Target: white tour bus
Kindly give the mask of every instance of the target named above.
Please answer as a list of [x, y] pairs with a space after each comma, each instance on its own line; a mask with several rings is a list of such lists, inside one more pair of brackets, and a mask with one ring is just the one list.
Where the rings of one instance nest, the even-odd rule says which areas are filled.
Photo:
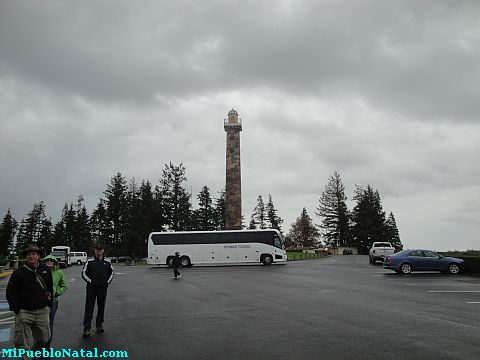
[[287, 262], [287, 257], [282, 236], [279, 231], [271, 229], [263, 230], [236, 230], [214, 231], [170, 232], [154, 232], [149, 235], [148, 244], [148, 256], [147, 263], [151, 265], [164, 265], [171, 266], [175, 252], [180, 252], [181, 262], [183, 267], [200, 264], [222, 264], [262, 262], [265, 266], [278, 262]]

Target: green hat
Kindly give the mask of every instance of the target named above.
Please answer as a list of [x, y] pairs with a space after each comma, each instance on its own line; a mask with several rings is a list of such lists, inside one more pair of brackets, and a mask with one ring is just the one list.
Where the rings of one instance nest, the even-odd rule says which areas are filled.
[[58, 263], [58, 259], [54, 256], [53, 255], [50, 255], [46, 256], [44, 259], [43, 257], [43, 261], [52, 260], [56, 263]]

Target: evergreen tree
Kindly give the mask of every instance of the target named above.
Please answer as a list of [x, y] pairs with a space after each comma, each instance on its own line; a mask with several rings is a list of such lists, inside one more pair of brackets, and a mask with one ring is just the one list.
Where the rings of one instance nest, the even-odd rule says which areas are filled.
[[203, 231], [210, 231], [215, 230], [215, 225], [216, 221], [215, 216], [216, 216], [215, 211], [208, 187], [204, 186], [201, 191], [197, 196], [199, 207], [195, 212], [195, 217], [196, 229]]
[[77, 230], [76, 217], [76, 213], [72, 203], [68, 205], [66, 203], [62, 212], [62, 219], [64, 223], [65, 238], [65, 242], [62, 244], [55, 244], [58, 245], [65, 245], [74, 248]]
[[51, 229], [52, 225], [51, 220], [47, 218], [45, 213], [46, 207], [43, 201], [39, 203], [35, 203], [32, 210], [27, 214], [27, 218], [22, 220], [19, 229], [15, 249], [16, 253], [19, 253], [30, 244], [35, 244], [45, 251], [49, 250], [45, 247], [51, 242]]
[[291, 226], [291, 228], [287, 236], [287, 246], [292, 247], [313, 247], [317, 245], [319, 241], [320, 234], [316, 227], [313, 223], [305, 208], [303, 208], [301, 214]]
[[320, 226], [323, 231], [322, 234], [328, 246], [350, 246], [352, 242], [350, 219], [350, 215], [346, 203], [347, 198], [344, 193], [344, 186], [338, 173], [334, 171], [334, 174], [330, 176], [324, 191], [320, 197], [316, 215], [321, 218], [321, 224]]
[[376, 242], [385, 241], [387, 230], [385, 219], [385, 213], [382, 206], [380, 196], [377, 190], [374, 190], [369, 184], [366, 189], [357, 186], [355, 192], [353, 199], [357, 202], [353, 210], [353, 222], [354, 244], [358, 249], [360, 254], [367, 254], [373, 243]]
[[163, 231], [163, 225], [162, 218], [160, 214], [161, 209], [157, 209], [151, 184], [149, 181], [142, 180], [139, 191], [140, 209], [141, 217], [140, 221], [139, 232], [142, 237], [140, 245], [140, 239], [137, 244], [136, 254], [140, 257], [144, 257], [147, 256], [147, 244], [146, 240], [151, 232], [156, 231]]
[[395, 247], [396, 251], [400, 251], [403, 249], [403, 245], [400, 239], [399, 232], [397, 227], [395, 218], [393, 212], [390, 212], [388, 217], [386, 221], [386, 236], [385, 240], [388, 241]]
[[266, 229], [267, 227], [267, 215], [266, 208], [261, 195], [259, 195], [257, 199], [257, 203], [253, 211], [249, 227], [251, 229], [257, 229], [255, 228]]
[[92, 239], [90, 219], [89, 215], [85, 206], [84, 205], [84, 199], [82, 195], [80, 195], [77, 200], [76, 210], [76, 233], [73, 245], [74, 245], [73, 249], [76, 251], [83, 251], [88, 252], [92, 247]]
[[45, 218], [44, 223], [43, 221], [43, 226], [41, 227], [40, 236], [37, 242], [37, 245], [42, 249], [46, 255], [53, 245], [52, 240], [52, 228], [53, 226], [51, 218]]
[[178, 231], [183, 231], [188, 230], [191, 225], [191, 208], [190, 195], [186, 190], [183, 183], [188, 179], [185, 177], [186, 170], [182, 163], [178, 166], [174, 166], [170, 161], [169, 165], [165, 165], [160, 183], [161, 198], [162, 206], [166, 216], [166, 225], [169, 230]]
[[62, 245], [66, 244], [65, 228], [65, 224], [63, 219], [61, 219], [54, 225], [51, 240], [52, 243], [50, 247], [46, 249], [48, 254], [51, 250], [51, 247], [54, 246]]
[[161, 188], [157, 185], [154, 190], [153, 196], [154, 200], [155, 226], [156, 229], [160, 229], [157, 231], [164, 231], [168, 228], [167, 221], [168, 223], [167, 214], [167, 209], [165, 205], [165, 201], [163, 192]]
[[[93, 243], [98, 243], [107, 244], [110, 242], [111, 232], [111, 226], [110, 221], [107, 214], [106, 203], [104, 199], [100, 199], [90, 219], [92, 240]], [[86, 250], [93, 253], [93, 249]]]
[[105, 195], [105, 200], [104, 198], [106, 214], [109, 226], [109, 238], [107, 239], [107, 245], [111, 245], [115, 248], [122, 245], [122, 241], [124, 240], [125, 232], [126, 218], [128, 210], [127, 201], [127, 185], [126, 180], [121, 173], [117, 173], [111, 180], [103, 194]]
[[141, 232], [142, 216], [142, 210], [140, 194], [140, 190], [134, 178], [129, 181], [127, 188], [126, 204], [127, 208], [124, 224], [124, 230], [125, 234], [120, 245], [121, 252], [128, 254], [133, 257], [143, 253], [144, 241], [144, 236]]
[[8, 257], [9, 253], [13, 250], [14, 240], [15, 235], [18, 227], [18, 222], [12, 217], [10, 209], [8, 209], [6, 214], [3, 219], [2, 223], [0, 225], [0, 256]]
[[257, 229], [257, 223], [255, 219], [255, 215], [256, 214], [252, 213], [250, 221], [248, 228], [248, 229], [252, 230]]
[[269, 194], [268, 197], [268, 202], [266, 206], [266, 210], [268, 227], [274, 229], [276, 229], [282, 232], [281, 227], [282, 222], [283, 224], [283, 219], [277, 215], [277, 211], [274, 206], [271, 194]]
[[224, 189], [218, 193], [220, 194], [219, 198], [215, 199], [214, 211], [215, 215], [214, 217], [215, 219], [215, 230], [223, 230], [225, 229], [226, 219], [226, 210], [225, 193], [225, 189]]

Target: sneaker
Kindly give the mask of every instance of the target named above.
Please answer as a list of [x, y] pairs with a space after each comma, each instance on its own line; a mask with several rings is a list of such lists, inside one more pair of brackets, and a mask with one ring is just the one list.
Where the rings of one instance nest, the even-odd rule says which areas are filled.
[[97, 326], [96, 331], [98, 333], [103, 333], [104, 331], [104, 330], [103, 326]]
[[90, 329], [86, 328], [84, 328], [83, 333], [82, 337], [83, 335], [84, 339], [85, 337], [89, 337], [90, 335]]
[[178, 277], [179, 279], [181, 276], [181, 274], [179, 274]]

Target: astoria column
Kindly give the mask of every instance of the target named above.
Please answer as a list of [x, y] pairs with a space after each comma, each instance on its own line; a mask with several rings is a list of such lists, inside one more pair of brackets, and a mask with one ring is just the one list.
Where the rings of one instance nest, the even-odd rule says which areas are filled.
[[233, 109], [228, 112], [228, 118], [224, 120], [224, 127], [226, 134], [226, 176], [225, 199], [226, 212], [225, 227], [228, 230], [242, 229], [241, 188], [241, 174], [240, 151], [240, 131], [242, 131], [242, 124], [237, 112]]

